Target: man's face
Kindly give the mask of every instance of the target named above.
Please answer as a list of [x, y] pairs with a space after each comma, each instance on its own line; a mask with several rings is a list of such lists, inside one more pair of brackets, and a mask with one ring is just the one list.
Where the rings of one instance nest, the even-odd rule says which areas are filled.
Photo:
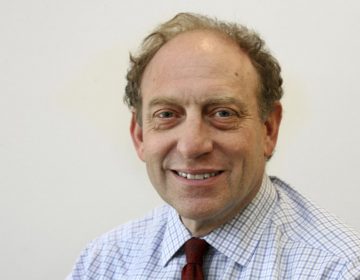
[[256, 194], [261, 184], [267, 156], [271, 154], [275, 145], [282, 107], [277, 105], [276, 113], [272, 113], [267, 121], [262, 121], [258, 114], [257, 94], [259, 86], [258, 76], [248, 57], [232, 42], [216, 33], [205, 31], [194, 31], [179, 35], [163, 46], [157, 53], [146, 68], [141, 83], [142, 105], [142, 125], [137, 124], [134, 114], [131, 126], [131, 132], [138, 155], [146, 164], [150, 180], [162, 198], [177, 210], [188, 229], [199, 234], [206, 233], [222, 224], [235, 215], [249, 203]]

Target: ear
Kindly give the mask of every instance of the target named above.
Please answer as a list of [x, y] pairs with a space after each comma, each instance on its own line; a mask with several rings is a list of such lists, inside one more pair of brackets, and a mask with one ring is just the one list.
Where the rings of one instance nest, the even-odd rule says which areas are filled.
[[143, 161], [144, 161], [143, 132], [142, 128], [137, 121], [136, 114], [133, 110], [132, 115], [130, 127], [130, 132], [132, 139], [134, 145], [139, 158]]
[[265, 134], [264, 151], [264, 156], [269, 159], [272, 155], [276, 145], [278, 136], [279, 129], [282, 117], [282, 106], [280, 102], [276, 102], [274, 105], [273, 111], [269, 113], [268, 117], [267, 118], [264, 123], [266, 136]]

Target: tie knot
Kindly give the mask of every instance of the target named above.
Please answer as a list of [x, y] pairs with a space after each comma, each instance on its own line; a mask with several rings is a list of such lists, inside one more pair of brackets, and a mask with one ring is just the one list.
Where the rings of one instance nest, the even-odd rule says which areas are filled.
[[206, 252], [208, 247], [208, 243], [204, 240], [197, 238], [192, 238], [185, 242], [185, 252], [187, 263], [192, 263], [202, 265], [203, 261], [203, 257]]

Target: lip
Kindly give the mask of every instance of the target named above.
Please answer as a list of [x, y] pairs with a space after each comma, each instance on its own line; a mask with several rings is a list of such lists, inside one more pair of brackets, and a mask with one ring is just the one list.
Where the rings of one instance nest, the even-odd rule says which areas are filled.
[[211, 168], [192, 169], [190, 169], [192, 168], [175, 168], [170, 170], [177, 172], [182, 172], [194, 174], [209, 173], [215, 172], [219, 172], [223, 171], [221, 169]]
[[[224, 172], [223, 170], [215, 169], [171, 169], [171, 172], [177, 181], [184, 185], [191, 186], [208, 186], [215, 183], [215, 182], [221, 178]], [[208, 177], [207, 177], [200, 179], [199, 178], [195, 179], [195, 178], [191, 179], [187, 178], [184, 176], [179, 175], [179, 173], [182, 173], [194, 175], [207, 174], [212, 174]]]

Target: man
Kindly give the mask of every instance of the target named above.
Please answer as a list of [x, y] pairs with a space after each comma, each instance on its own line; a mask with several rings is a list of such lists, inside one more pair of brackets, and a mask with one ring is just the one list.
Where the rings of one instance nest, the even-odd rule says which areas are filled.
[[141, 53], [131, 59], [131, 67], [127, 76], [128, 81], [125, 100], [132, 110], [131, 135], [139, 158], [145, 162], [150, 180], [159, 194], [167, 204], [155, 210], [144, 218], [119, 227], [92, 242], [81, 255], [69, 279], [186, 279], [187, 240], [201, 240], [206, 248], [206, 252], [194, 269], [201, 279], [271, 279], [360, 279], [360, 238], [329, 215], [320, 210], [279, 179], [267, 177], [265, 167], [275, 148], [282, 114], [281, 98], [282, 94], [282, 81], [278, 63], [265, 48], [262, 40], [254, 33], [241, 26], [217, 21], [203, 16], [190, 14], [181, 14], [160, 26], [144, 40]]

